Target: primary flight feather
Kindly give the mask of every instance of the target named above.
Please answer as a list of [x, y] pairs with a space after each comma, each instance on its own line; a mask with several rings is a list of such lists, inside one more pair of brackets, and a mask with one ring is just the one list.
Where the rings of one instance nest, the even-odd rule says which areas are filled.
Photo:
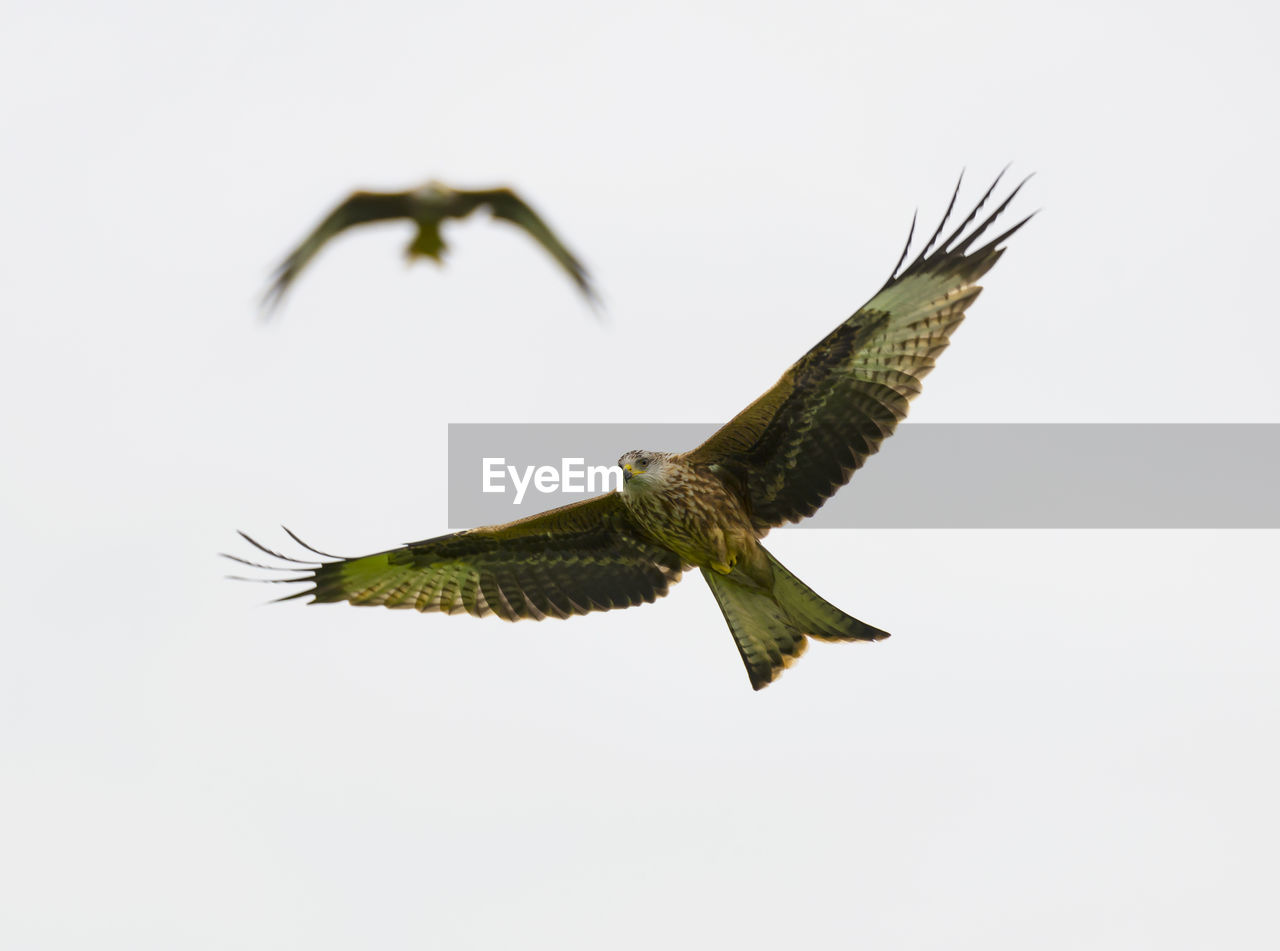
[[598, 306], [598, 298], [586, 268], [565, 246], [534, 210], [515, 192], [505, 187], [481, 190], [459, 190], [432, 180], [418, 189], [394, 193], [356, 191], [338, 205], [278, 266], [263, 301], [267, 313], [275, 309], [294, 281], [311, 260], [332, 238], [351, 227], [379, 221], [406, 219], [417, 225], [417, 233], [406, 249], [408, 257], [423, 256], [439, 262], [447, 246], [440, 231], [445, 220], [465, 218], [481, 207], [487, 207], [494, 218], [507, 221], [522, 229], [549, 253], [593, 306]]
[[912, 238], [882, 289], [785, 372], [775, 385], [700, 446], [685, 453], [632, 450], [619, 459], [624, 475], [623, 489], [503, 525], [469, 529], [364, 557], [340, 558], [319, 552], [289, 534], [317, 558], [305, 560], [279, 554], [244, 536], [253, 546], [293, 567], [262, 565], [229, 555], [241, 563], [297, 573], [278, 582], [310, 584], [282, 601], [310, 595], [313, 602], [337, 602], [517, 619], [571, 616], [650, 602], [664, 595], [687, 568], [697, 567], [713, 591], [755, 689], [766, 686], [805, 649], [808, 636], [826, 640], [880, 640], [888, 635], [829, 604], [781, 565], [759, 542], [771, 527], [812, 515], [879, 447], [907, 414], [908, 405], [981, 289], [976, 283], [1003, 256], [1003, 244], [1030, 216], [979, 244], [1022, 187], [1021, 183], [981, 221], [978, 216], [999, 183], [998, 177], [969, 215], [943, 239], [960, 184], [941, 222], [921, 252], [904, 267]]

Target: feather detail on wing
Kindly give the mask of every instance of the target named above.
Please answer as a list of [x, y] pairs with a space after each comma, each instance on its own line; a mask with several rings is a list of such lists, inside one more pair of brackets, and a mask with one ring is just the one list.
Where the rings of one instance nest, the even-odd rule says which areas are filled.
[[971, 250], [1022, 187], [1020, 183], [996, 209], [974, 226], [978, 215], [999, 182], [999, 176], [974, 209], [946, 239], [938, 243], [955, 203], [960, 183], [940, 224], [920, 254], [905, 267], [911, 236], [892, 276], [875, 296], [784, 373], [779, 382], [687, 456], [688, 462], [712, 465], [735, 482], [747, 497], [755, 525], [761, 530], [812, 515], [879, 447], [907, 414], [908, 405], [981, 289], [976, 283], [1003, 255], [1001, 243], [1026, 223], [1030, 215], [976, 249]]
[[312, 602], [339, 602], [483, 616], [492, 613], [506, 620], [560, 618], [651, 602], [667, 593], [670, 585], [680, 580], [682, 565], [676, 554], [644, 537], [632, 523], [617, 493], [579, 502], [504, 525], [478, 528], [430, 539], [364, 557], [303, 562], [271, 551], [244, 535], [256, 548], [297, 567], [263, 566], [232, 555], [230, 559], [256, 567], [299, 572], [295, 577], [270, 580], [280, 583], [311, 583], [311, 587], [280, 600], [311, 596]]

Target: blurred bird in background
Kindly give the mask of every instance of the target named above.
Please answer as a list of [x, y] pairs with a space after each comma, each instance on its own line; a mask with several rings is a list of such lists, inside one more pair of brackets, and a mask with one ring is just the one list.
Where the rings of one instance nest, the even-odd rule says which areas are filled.
[[437, 181], [431, 181], [418, 188], [402, 192], [380, 192], [356, 191], [338, 205], [278, 266], [263, 299], [263, 310], [268, 316], [277, 309], [287, 291], [312, 258], [335, 236], [351, 227], [379, 221], [407, 219], [415, 223], [419, 231], [406, 249], [407, 257], [423, 256], [440, 263], [447, 246], [440, 230], [445, 220], [466, 218], [479, 208], [488, 207], [493, 218], [510, 222], [523, 230], [542, 246], [564, 270], [593, 308], [599, 311], [600, 301], [585, 267], [565, 246], [534, 210], [514, 191], [506, 187], [478, 190], [458, 190]]

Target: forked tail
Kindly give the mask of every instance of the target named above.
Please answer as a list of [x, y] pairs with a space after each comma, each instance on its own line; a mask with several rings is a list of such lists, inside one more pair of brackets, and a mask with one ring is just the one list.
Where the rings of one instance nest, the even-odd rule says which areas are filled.
[[753, 688], [759, 690], [768, 684], [803, 652], [807, 644], [806, 635], [825, 640], [882, 640], [890, 635], [845, 613], [820, 597], [783, 566], [769, 553], [765, 551], [772, 571], [772, 588], [766, 589], [737, 570], [725, 575], [703, 568], [702, 573], [712, 591], [731, 630], [747, 670]]

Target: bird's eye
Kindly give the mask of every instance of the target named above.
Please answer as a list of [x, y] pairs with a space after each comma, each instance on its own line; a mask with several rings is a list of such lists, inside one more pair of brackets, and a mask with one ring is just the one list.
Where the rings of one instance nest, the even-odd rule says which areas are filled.
[[642, 457], [637, 460], [638, 464], [641, 468], [648, 468], [650, 461], [648, 457]]

